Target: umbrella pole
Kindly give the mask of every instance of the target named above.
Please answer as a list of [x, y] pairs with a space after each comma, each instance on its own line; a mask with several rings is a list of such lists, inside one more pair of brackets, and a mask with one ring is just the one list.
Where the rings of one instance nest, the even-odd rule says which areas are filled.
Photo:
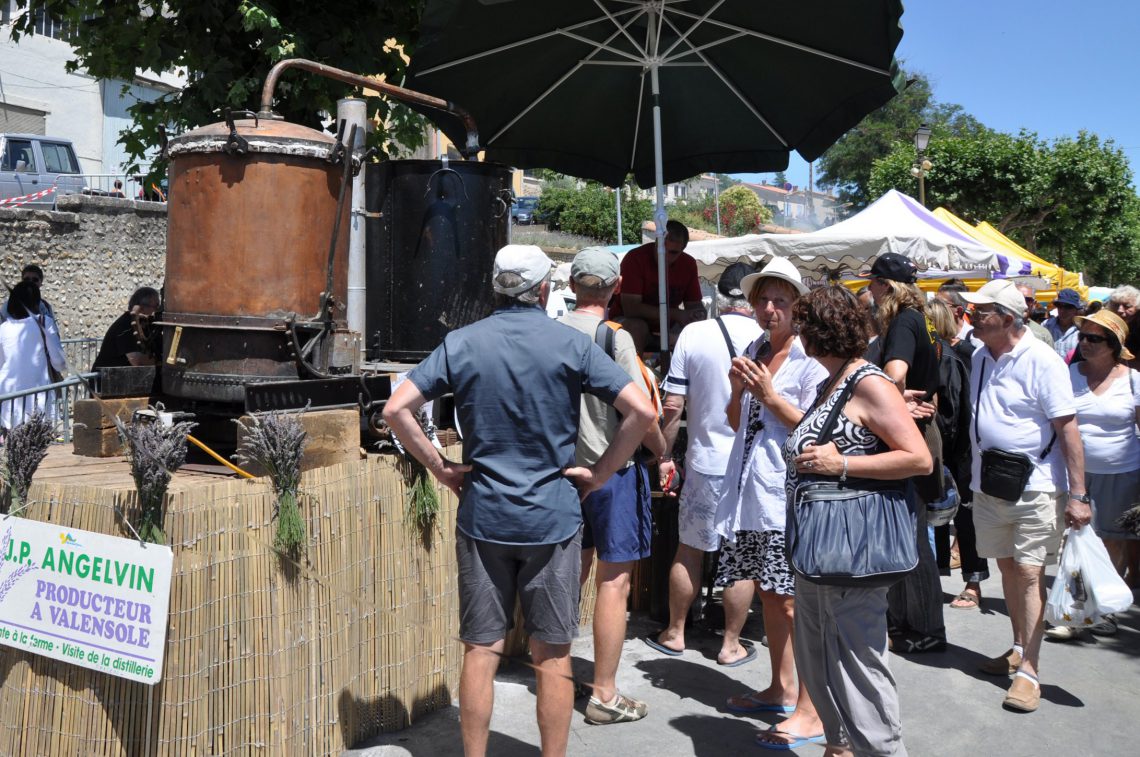
[[668, 313], [668, 305], [666, 293], [666, 264], [665, 239], [667, 218], [664, 206], [663, 163], [658, 68], [658, 64], [651, 64], [650, 68], [654, 145], [655, 182], [656, 188], [655, 234], [658, 268], [658, 286], [661, 353], [669, 352]]

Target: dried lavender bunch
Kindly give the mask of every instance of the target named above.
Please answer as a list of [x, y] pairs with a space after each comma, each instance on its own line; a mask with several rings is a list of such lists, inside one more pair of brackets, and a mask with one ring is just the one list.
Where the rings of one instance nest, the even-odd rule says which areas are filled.
[[35, 471], [46, 456], [48, 448], [55, 436], [52, 424], [43, 412], [37, 411], [9, 432], [4, 442], [0, 459], [0, 474], [8, 494], [0, 504], [4, 514], [10, 511], [21, 516]]
[[301, 423], [302, 410], [294, 413], [274, 412], [251, 416], [251, 423], [236, 421], [246, 431], [246, 437], [236, 456], [241, 463], [255, 463], [268, 471], [277, 500], [275, 516], [277, 523], [274, 547], [295, 560], [303, 553], [307, 538], [305, 526], [298, 507], [302, 458], [307, 436]]
[[[125, 423], [116, 417], [115, 422], [121, 437], [128, 449], [132, 475], [139, 497], [141, 511], [137, 531], [141, 539], [148, 542], [162, 544], [166, 542], [166, 537], [162, 529], [163, 507], [166, 492], [173, 473], [185, 462], [187, 449], [186, 437], [197, 424], [187, 421], [183, 421], [166, 426], [160, 420], [135, 417]], [[160, 409], [151, 408], [157, 413]]]
[[1136, 505], [1123, 513], [1116, 521], [1116, 525], [1140, 537], [1140, 505]]
[[441, 504], [434, 480], [425, 467], [412, 457], [408, 456], [410, 472], [407, 495], [407, 505], [405, 517], [407, 526], [412, 530], [418, 532], [425, 542], [429, 540], [440, 510]]

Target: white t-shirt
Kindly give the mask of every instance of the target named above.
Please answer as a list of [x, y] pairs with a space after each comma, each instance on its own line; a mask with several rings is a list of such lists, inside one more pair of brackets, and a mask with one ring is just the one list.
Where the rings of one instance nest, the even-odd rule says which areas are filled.
[[[1052, 419], [1075, 414], [1075, 403], [1067, 366], [1059, 355], [1025, 329], [1016, 345], [996, 361], [987, 346], [979, 349], [972, 356], [971, 395], [975, 400], [975, 428], [971, 429], [973, 441], [972, 486], [974, 491], [981, 491], [981, 451], [992, 448], [1028, 455], [1036, 464], [1025, 489], [1032, 491], [1052, 493], [1068, 490], [1067, 473], [1060, 441], [1056, 441], [1045, 460], [1040, 457], [1053, 435]], [[984, 383], [979, 396], [979, 381]]]
[[[739, 431], [735, 434], [715, 521], [717, 533], [734, 542], [735, 531], [784, 531], [787, 505], [785, 482], [787, 472], [784, 456], [784, 444], [792, 431], [746, 390], [741, 399], [741, 418]], [[819, 387], [828, 377], [827, 371], [818, 361], [806, 355], [800, 340], [796, 338], [787, 357], [773, 376], [773, 387], [778, 395], [793, 406], [806, 412], [815, 400]], [[750, 433], [749, 426], [754, 402], [759, 408], [758, 420], [762, 427]], [[768, 342], [765, 338], [749, 346], [747, 354], [755, 360], [760, 345]]]
[[1140, 441], [1137, 436], [1135, 407], [1140, 406], [1140, 373], [1131, 369], [1126, 376], [1115, 378], [1105, 392], [1099, 396], [1090, 391], [1087, 379], [1080, 371], [1081, 362], [1068, 366], [1075, 399], [1078, 423], [1084, 450], [1086, 472], [1097, 474], [1117, 474], [1140, 470]]
[[[735, 433], [728, 424], [725, 409], [732, 392], [728, 376], [731, 359], [725, 340], [716, 319], [690, 323], [681, 331], [671, 359], [669, 373], [664, 382], [665, 392], [686, 397], [688, 442], [685, 465], [705, 475], [724, 476]], [[742, 355], [745, 349], [763, 333], [753, 316], [727, 312], [719, 318], [726, 326], [737, 355]]]

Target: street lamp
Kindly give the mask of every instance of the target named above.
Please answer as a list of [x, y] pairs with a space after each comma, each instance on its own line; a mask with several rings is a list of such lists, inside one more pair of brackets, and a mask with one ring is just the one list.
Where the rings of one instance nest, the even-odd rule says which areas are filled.
[[918, 180], [920, 205], [926, 206], [924, 181], [926, 174], [932, 169], [932, 163], [924, 156], [932, 133], [931, 129], [924, 122], [916, 131], [914, 135], [914, 143], [917, 155], [915, 163], [912, 167], [911, 172]]

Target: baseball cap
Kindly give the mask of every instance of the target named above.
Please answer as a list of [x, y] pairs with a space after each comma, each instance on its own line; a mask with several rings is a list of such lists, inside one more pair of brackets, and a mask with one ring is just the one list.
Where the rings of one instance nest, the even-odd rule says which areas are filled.
[[800, 295], [808, 293], [808, 288], [803, 282], [800, 272], [790, 260], [784, 257], [775, 256], [767, 263], [761, 271], [747, 275], [740, 281], [740, 287], [746, 297], [750, 298], [754, 286], [764, 278], [774, 278], [786, 281], [792, 285]]
[[1014, 282], [1003, 279], [996, 279], [988, 282], [975, 292], [961, 292], [961, 297], [966, 301], [973, 304], [997, 304], [1015, 314], [1024, 314], [1026, 307], [1025, 300]]
[[[527, 291], [546, 279], [552, 267], [552, 262], [537, 245], [506, 245], [497, 252], [494, 262], [492, 283], [495, 292], [510, 296], [517, 295]], [[515, 273], [524, 279], [519, 285], [512, 287], [500, 286], [496, 281], [502, 273]]]
[[1054, 305], [1066, 305], [1078, 308], [1081, 306], [1081, 299], [1079, 293], [1075, 290], [1071, 288], [1064, 288], [1058, 292], [1058, 294], [1054, 301]]
[[744, 291], [741, 285], [743, 279], [756, 270], [752, 265], [742, 262], [730, 264], [722, 273], [717, 284], [718, 292], [727, 297], [740, 298], [744, 296]]
[[602, 280], [602, 287], [608, 287], [615, 283], [620, 273], [620, 268], [617, 255], [605, 248], [596, 246], [582, 249], [574, 258], [571, 267], [571, 279], [577, 279], [582, 276], [593, 275]]
[[902, 283], [914, 283], [917, 279], [918, 268], [909, 258], [897, 253], [889, 252], [881, 255], [875, 260], [869, 271], [857, 275], [862, 278], [881, 278], [896, 281]]

